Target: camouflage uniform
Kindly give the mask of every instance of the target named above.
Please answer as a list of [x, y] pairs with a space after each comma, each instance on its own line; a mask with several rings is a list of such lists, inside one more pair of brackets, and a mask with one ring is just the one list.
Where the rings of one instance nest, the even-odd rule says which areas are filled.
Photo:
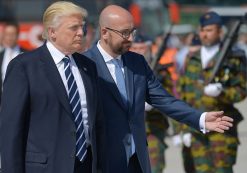
[[[188, 147], [182, 144], [182, 151], [183, 165], [185, 173], [195, 173], [194, 163], [193, 158], [191, 152], [191, 147]], [[184, 133], [189, 132], [189, 127], [186, 125], [176, 121], [172, 119], [171, 118], [171, 123], [174, 135], [180, 135], [181, 139]]]
[[[166, 129], [167, 130], [169, 126], [168, 121], [166, 117], [163, 113], [159, 112], [156, 108], [146, 112], [146, 129], [148, 144], [149, 153], [151, 165], [152, 173], [162, 173], [162, 172], [165, 167], [165, 159], [164, 154], [165, 150], [167, 147], [166, 143], [164, 141], [166, 133]], [[170, 78], [169, 72], [166, 70], [162, 70], [157, 77], [159, 78], [163, 85], [167, 90], [169, 92], [171, 92], [172, 88], [172, 82]]]
[[165, 150], [167, 147], [166, 143], [164, 142], [165, 134], [166, 129], [167, 131], [168, 126], [167, 119], [158, 110], [154, 109], [152, 110], [147, 112], [146, 119], [146, 128], [148, 144], [149, 155], [151, 164], [152, 173], [162, 173], [162, 172], [165, 167], [165, 159], [164, 154]]
[[183, 131], [192, 133], [191, 153], [194, 159], [195, 168], [197, 173], [233, 173], [232, 167], [236, 161], [237, 148], [239, 143], [237, 131], [237, 124], [244, 118], [233, 105], [233, 104], [244, 99], [246, 95], [246, 60], [244, 56], [239, 56], [234, 53], [226, 59], [221, 67], [217, 77], [215, 79], [216, 82], [220, 82], [223, 86], [224, 89], [218, 97], [210, 97], [204, 94], [203, 88], [204, 90], [205, 83], [211, 75], [212, 71], [217, 59], [219, 53], [217, 53], [205, 69], [202, 69], [202, 65], [199, 53], [192, 57], [187, 57], [186, 67], [184, 75], [181, 77], [179, 82], [181, 87], [181, 98], [194, 107], [206, 112], [212, 110], [224, 110], [225, 114], [232, 117], [234, 120], [234, 126], [228, 131], [223, 134], [212, 132], [208, 133], [205, 135], [195, 130], [188, 127], [184, 128]]

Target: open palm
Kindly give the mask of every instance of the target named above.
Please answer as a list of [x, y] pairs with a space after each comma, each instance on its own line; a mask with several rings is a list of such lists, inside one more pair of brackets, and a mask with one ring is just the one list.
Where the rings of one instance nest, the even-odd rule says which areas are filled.
[[219, 111], [215, 112], [207, 112], [206, 116], [205, 117], [205, 126], [207, 130], [211, 131], [215, 131], [220, 133], [224, 133], [225, 130], [229, 130], [229, 128], [233, 126], [232, 121], [233, 123], [233, 119], [227, 116], [225, 116], [223, 111]]

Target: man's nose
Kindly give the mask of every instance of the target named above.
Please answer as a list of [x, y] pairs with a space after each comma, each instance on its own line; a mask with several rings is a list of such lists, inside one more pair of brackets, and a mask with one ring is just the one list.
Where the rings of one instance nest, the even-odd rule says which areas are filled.
[[129, 41], [133, 42], [134, 40], [134, 35], [131, 33], [128, 39]]
[[83, 28], [78, 28], [77, 33], [77, 35], [82, 36], [83, 34]]

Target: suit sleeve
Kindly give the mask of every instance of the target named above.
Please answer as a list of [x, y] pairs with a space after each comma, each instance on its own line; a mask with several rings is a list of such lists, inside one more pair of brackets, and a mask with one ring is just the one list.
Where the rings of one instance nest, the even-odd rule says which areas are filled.
[[190, 107], [189, 105], [182, 101], [177, 99], [171, 95], [163, 88], [161, 84], [155, 76], [145, 60], [143, 60], [147, 82], [146, 97], [146, 101], [153, 106], [173, 119], [182, 123], [184, 123], [198, 130], [200, 129], [199, 126], [199, 120], [202, 113], [202, 112], [199, 111]]
[[7, 70], [6, 77], [4, 82], [2, 98], [2, 102], [0, 114], [1, 122], [0, 126], [1, 140], [1, 149], [2, 169], [4, 173], [25, 173], [25, 151], [27, 135], [29, 114], [29, 109], [28, 82], [27, 77], [25, 74], [25, 70], [23, 66], [20, 61], [16, 58], [10, 63]]

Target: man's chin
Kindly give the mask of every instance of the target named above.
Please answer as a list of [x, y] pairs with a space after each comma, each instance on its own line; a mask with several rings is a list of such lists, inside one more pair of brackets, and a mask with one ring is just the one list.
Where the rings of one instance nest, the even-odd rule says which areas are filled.
[[127, 47], [121, 51], [124, 53], [125, 53], [129, 51], [130, 47]]
[[216, 42], [211, 43], [213, 42], [208, 43], [210, 42], [202, 42], [202, 45], [206, 47], [211, 47], [220, 43], [220, 41], [216, 41]]
[[80, 51], [83, 50], [83, 46], [81, 44], [77, 44], [79, 45], [74, 46], [74, 48], [76, 51]]

